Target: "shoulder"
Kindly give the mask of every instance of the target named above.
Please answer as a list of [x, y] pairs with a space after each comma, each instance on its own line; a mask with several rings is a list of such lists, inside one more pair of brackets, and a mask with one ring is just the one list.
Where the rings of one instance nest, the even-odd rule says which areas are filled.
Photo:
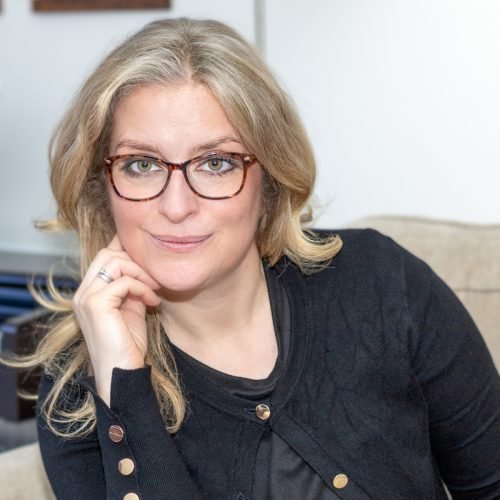
[[373, 229], [343, 229], [339, 230], [318, 230], [313, 232], [321, 239], [336, 234], [342, 239], [343, 245], [340, 251], [323, 270], [312, 276], [312, 281], [334, 280], [338, 283], [341, 280], [345, 279], [352, 283], [360, 280], [364, 282], [367, 278], [381, 280], [387, 285], [391, 282], [398, 282], [399, 286], [403, 286], [409, 274], [428, 272], [428, 266], [422, 261], [401, 246], [392, 239]]
[[334, 302], [343, 304], [345, 310], [370, 310], [374, 312], [383, 310], [390, 311], [398, 310], [407, 318], [424, 316], [426, 309], [431, 302], [437, 301], [456, 305], [458, 300], [448, 287], [432, 270], [427, 264], [391, 239], [375, 230], [369, 229], [342, 229], [338, 230], [318, 230], [313, 232], [319, 240], [332, 235], [338, 235], [343, 243], [341, 250], [334, 258], [318, 271], [308, 275], [301, 273], [299, 269], [285, 257], [275, 266], [279, 277], [291, 294], [302, 293], [311, 301], [323, 304], [328, 307]]
[[441, 298], [453, 295], [425, 263], [388, 237], [374, 230], [368, 229], [315, 230], [317, 238], [326, 238], [334, 233], [342, 239], [343, 245], [339, 253], [319, 271], [309, 275], [302, 274], [294, 265], [285, 260], [280, 273], [289, 292], [303, 294], [311, 304], [316, 304], [324, 310], [330, 310], [334, 307], [341, 307], [342, 311], [351, 313], [359, 319], [362, 311], [380, 315], [383, 311], [389, 314], [398, 311], [401, 318], [411, 321], [412, 312], [419, 316], [424, 310], [430, 296]]
[[374, 230], [366, 229], [344, 229], [315, 231], [316, 236], [320, 239], [336, 234], [342, 239], [343, 245], [339, 253], [319, 271], [308, 275], [301, 273], [299, 269], [286, 260], [278, 273], [290, 296], [305, 297], [304, 307], [311, 309], [314, 316], [330, 316], [329, 311], [338, 311], [337, 317], [341, 314], [349, 316], [350, 323], [356, 322], [366, 315], [379, 317], [383, 313], [398, 310], [403, 312], [407, 305], [407, 278], [408, 268], [426, 266], [391, 239]]
[[348, 258], [352, 258], [365, 257], [369, 255], [377, 257], [377, 261], [389, 258], [395, 258], [399, 259], [406, 251], [392, 239], [376, 230], [372, 229], [351, 229], [327, 230], [323, 229], [312, 231], [321, 239], [333, 235], [338, 235], [341, 239], [343, 243], [342, 249], [332, 262], [339, 257], [343, 259]]

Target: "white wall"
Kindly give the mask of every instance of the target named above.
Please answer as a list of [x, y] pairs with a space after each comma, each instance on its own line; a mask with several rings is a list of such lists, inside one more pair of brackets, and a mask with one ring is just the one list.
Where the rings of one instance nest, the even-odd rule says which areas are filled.
[[255, 30], [253, 0], [209, 0], [172, 0], [172, 8], [167, 10], [85, 13], [35, 13], [31, 11], [31, 0], [3, 0], [0, 15], [0, 250], [59, 253], [63, 251], [69, 240], [43, 234], [33, 229], [33, 220], [52, 217], [55, 212], [48, 181], [47, 144], [52, 130], [77, 88], [101, 58], [125, 36], [155, 18], [185, 16], [216, 18], [235, 27], [249, 40], [253, 40]]
[[500, 1], [492, 0], [316, 0], [309, 2], [294, 0], [267, 0], [266, 5], [266, 57], [294, 97], [312, 138], [320, 169], [317, 192], [322, 202], [330, 201], [318, 221], [319, 226], [334, 227], [368, 214], [395, 213], [425, 215], [457, 220], [500, 223]]
[[[266, 57], [295, 99], [313, 141], [319, 163], [318, 198], [325, 206], [317, 224], [324, 227], [339, 226], [364, 215], [384, 213], [416, 214], [480, 222], [500, 222], [500, 122], [500, 2], [494, 0], [280, 0], [255, 0], [255, 5], [263, 4]], [[155, 17], [186, 15], [214, 17], [232, 24], [249, 39], [254, 40], [254, 0], [172, 0], [174, 7], [167, 11], [50, 14], [32, 13], [29, 0], [3, 0], [3, 10], [0, 14], [0, 248], [36, 252], [61, 252], [62, 242], [33, 230], [32, 220], [54, 215], [47, 177], [47, 143], [51, 130], [79, 84], [102, 56], [124, 36]]]

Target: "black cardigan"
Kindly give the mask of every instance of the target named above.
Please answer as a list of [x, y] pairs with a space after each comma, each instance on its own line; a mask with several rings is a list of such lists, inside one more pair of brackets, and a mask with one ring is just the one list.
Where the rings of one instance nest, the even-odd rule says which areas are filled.
[[[288, 294], [291, 308], [291, 342], [289, 360], [274, 392], [264, 403], [272, 411], [268, 420], [258, 418], [253, 404], [214, 387], [179, 357], [178, 366], [189, 405], [187, 416], [179, 432], [171, 437], [165, 430], [150, 381], [150, 368], [113, 371], [110, 409], [94, 394], [97, 411], [97, 431], [87, 438], [63, 440], [51, 434], [39, 416], [40, 444], [45, 467], [58, 499], [121, 499], [131, 491], [143, 499], [229, 499], [242, 500], [251, 498], [255, 458], [260, 439], [265, 432], [276, 432], [311, 466], [340, 499], [446, 499], [441, 481], [445, 480], [455, 499], [500, 499], [500, 379], [478, 330], [456, 297], [426, 265], [375, 231], [339, 231], [345, 247], [325, 271], [304, 277], [286, 258], [269, 272], [276, 272]], [[65, 405], [93, 388], [88, 381], [69, 387]], [[130, 458], [135, 468], [128, 476], [119, 472], [119, 461]], [[39, 394], [42, 401], [51, 387], [50, 377], [44, 377]]]

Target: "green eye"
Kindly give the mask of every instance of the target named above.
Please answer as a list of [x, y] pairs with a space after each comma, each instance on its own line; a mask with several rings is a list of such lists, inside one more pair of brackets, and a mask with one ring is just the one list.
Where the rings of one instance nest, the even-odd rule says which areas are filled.
[[189, 166], [188, 175], [200, 178], [205, 177], [206, 179], [211, 178], [215, 182], [220, 183], [222, 178], [225, 177], [234, 176], [236, 172], [243, 171], [244, 167], [242, 160], [237, 156], [230, 154], [217, 153], [212, 155], [212, 154], [197, 158], [191, 161]]
[[138, 171], [142, 172], [146, 172], [152, 169], [152, 163], [148, 161], [144, 160], [141, 161], [137, 162], [137, 167]]
[[208, 164], [209, 169], [216, 172], [221, 170], [223, 168], [224, 164], [224, 160], [223, 160], [219, 158], [211, 158], [213, 159], [209, 159]]
[[137, 158], [132, 160], [125, 164], [124, 169], [131, 174], [148, 174], [156, 172], [161, 171], [161, 167], [154, 161], [143, 158]]

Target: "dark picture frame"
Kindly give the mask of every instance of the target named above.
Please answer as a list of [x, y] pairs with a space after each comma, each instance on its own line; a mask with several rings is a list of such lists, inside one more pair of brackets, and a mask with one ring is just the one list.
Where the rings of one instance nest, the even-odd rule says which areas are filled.
[[32, 0], [33, 10], [39, 12], [74, 11], [107, 10], [125, 10], [170, 8], [170, 0]]

